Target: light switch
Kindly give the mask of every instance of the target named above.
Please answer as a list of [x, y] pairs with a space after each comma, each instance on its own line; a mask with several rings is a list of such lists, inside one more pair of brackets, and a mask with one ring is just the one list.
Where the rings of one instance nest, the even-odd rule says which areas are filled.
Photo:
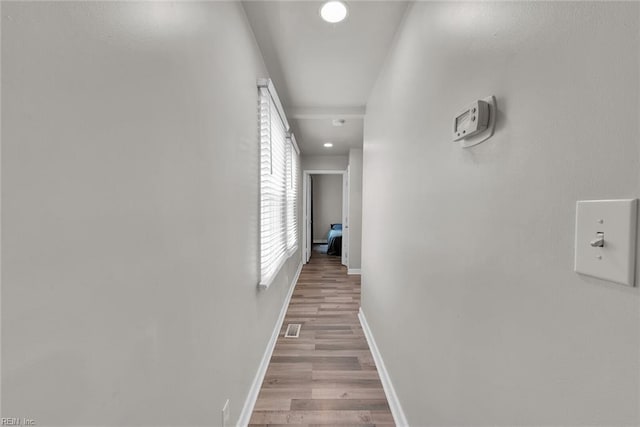
[[575, 272], [630, 286], [634, 286], [635, 267], [637, 199], [626, 199], [622, 200], [601, 200], [577, 201], [576, 209]]

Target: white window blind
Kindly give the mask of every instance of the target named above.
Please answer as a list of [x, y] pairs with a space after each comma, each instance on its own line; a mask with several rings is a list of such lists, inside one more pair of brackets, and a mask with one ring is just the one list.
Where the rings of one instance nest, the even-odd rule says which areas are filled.
[[292, 134], [289, 136], [287, 146], [289, 151], [287, 169], [288, 182], [287, 183], [287, 250], [291, 253], [297, 249], [298, 234], [297, 219], [297, 215], [298, 207], [297, 203], [298, 199], [298, 176], [299, 172], [298, 165], [298, 155], [295, 149], [295, 138]]
[[297, 247], [297, 220], [298, 152], [293, 135], [288, 133], [288, 124], [272, 85], [272, 83], [259, 85], [260, 140], [260, 286], [269, 286], [286, 260]]

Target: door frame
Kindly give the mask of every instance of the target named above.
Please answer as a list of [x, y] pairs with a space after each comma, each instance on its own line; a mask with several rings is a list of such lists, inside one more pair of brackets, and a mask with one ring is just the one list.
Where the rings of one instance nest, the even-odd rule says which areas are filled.
[[307, 170], [303, 170], [303, 195], [302, 206], [303, 210], [302, 215], [303, 222], [302, 231], [302, 260], [303, 264], [308, 263], [311, 255], [312, 249], [313, 236], [309, 235], [310, 218], [309, 205], [311, 196], [310, 192], [311, 188], [309, 184], [312, 175], [342, 175], [342, 220], [343, 228], [342, 251], [342, 258], [341, 263], [346, 266], [348, 265], [348, 186], [348, 177], [347, 170], [316, 170], [311, 169]]

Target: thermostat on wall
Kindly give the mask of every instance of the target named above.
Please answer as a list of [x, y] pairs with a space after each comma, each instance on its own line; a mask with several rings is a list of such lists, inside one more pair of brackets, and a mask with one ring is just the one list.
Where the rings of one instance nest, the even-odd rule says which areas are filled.
[[453, 141], [461, 141], [462, 147], [470, 147], [484, 141], [493, 135], [495, 126], [496, 104], [494, 95], [480, 100], [476, 100], [455, 117], [453, 123]]

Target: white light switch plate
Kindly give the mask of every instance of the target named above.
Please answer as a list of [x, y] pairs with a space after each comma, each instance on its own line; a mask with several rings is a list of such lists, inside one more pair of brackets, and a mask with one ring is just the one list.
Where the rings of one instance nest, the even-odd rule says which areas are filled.
[[[577, 201], [576, 208], [575, 272], [630, 286], [634, 286], [635, 267], [637, 199], [626, 199], [622, 200], [601, 200]], [[591, 242], [597, 239], [597, 233], [604, 233], [604, 247], [592, 247]]]

